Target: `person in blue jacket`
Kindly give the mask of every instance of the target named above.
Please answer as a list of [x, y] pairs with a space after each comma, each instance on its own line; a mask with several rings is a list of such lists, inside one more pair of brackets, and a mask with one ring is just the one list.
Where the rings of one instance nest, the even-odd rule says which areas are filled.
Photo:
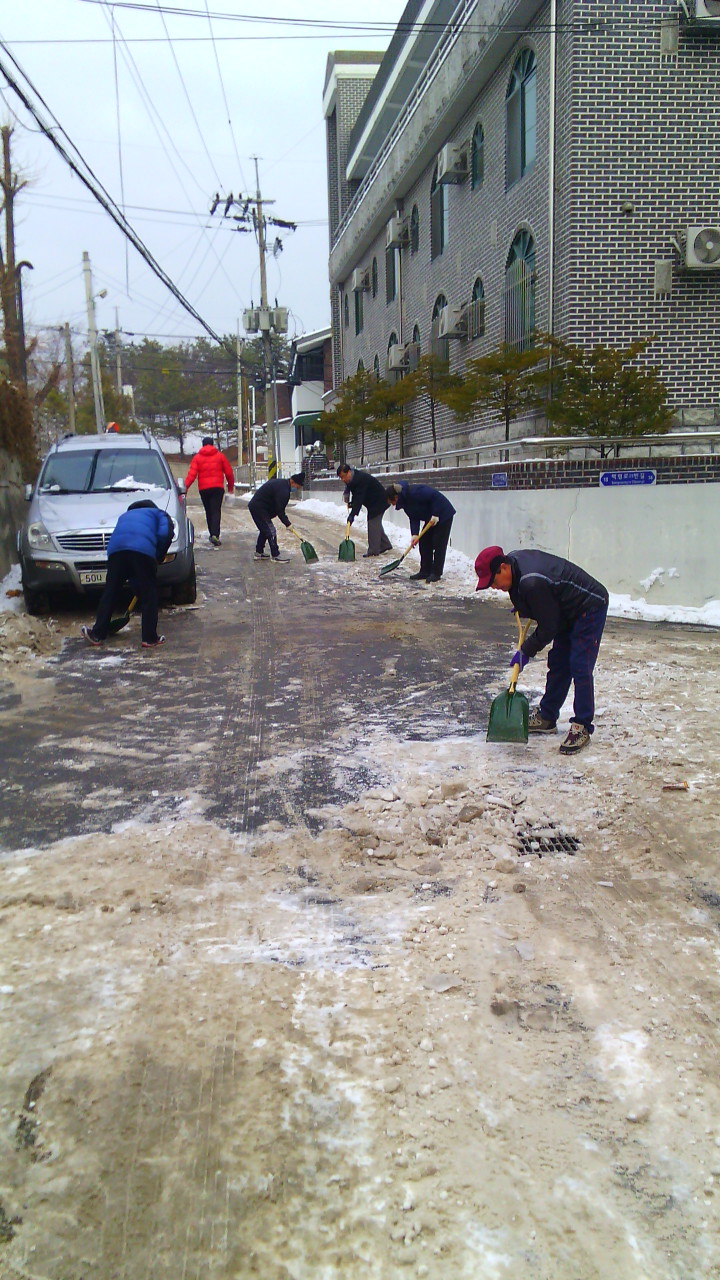
[[411, 547], [417, 544], [421, 527], [430, 522], [430, 527], [419, 541], [420, 570], [410, 577], [430, 583], [439, 581], [443, 575], [446, 553], [450, 537], [455, 508], [441, 492], [428, 485], [401, 482], [391, 484], [386, 490], [388, 501], [397, 510], [404, 510], [409, 518], [412, 538]]
[[164, 643], [165, 637], [157, 633], [158, 605], [156, 578], [158, 564], [164, 560], [174, 535], [174, 525], [171, 517], [148, 499], [133, 502], [119, 518], [108, 544], [108, 560], [106, 582], [93, 627], [82, 626], [81, 633], [91, 645], [100, 645], [107, 638], [111, 618], [123, 586], [128, 583], [138, 600], [141, 610], [141, 636], [143, 648], [154, 648]]

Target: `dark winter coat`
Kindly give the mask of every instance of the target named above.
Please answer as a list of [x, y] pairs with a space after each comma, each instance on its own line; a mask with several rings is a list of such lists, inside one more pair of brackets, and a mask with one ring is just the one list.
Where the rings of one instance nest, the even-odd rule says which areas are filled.
[[512, 585], [509, 593], [511, 602], [521, 617], [534, 619], [537, 623], [536, 630], [522, 643], [522, 649], [527, 658], [532, 658], [561, 632], [570, 630], [581, 615], [597, 609], [608, 609], [608, 593], [606, 588], [576, 564], [540, 550], [519, 550], [510, 552], [506, 557], [512, 568]]
[[249, 510], [270, 519], [277, 517], [286, 527], [290, 527], [290, 521], [284, 512], [292, 492], [289, 479], [274, 479], [267, 481], [258, 489], [249, 503]]
[[148, 500], [131, 507], [119, 517], [107, 547], [108, 556], [121, 551], [130, 551], [145, 555], [160, 563], [165, 557], [174, 535], [174, 525], [171, 517]]
[[353, 518], [358, 514], [362, 506], [366, 506], [368, 518], [372, 518], [382, 514], [387, 510], [388, 504], [385, 488], [378, 479], [369, 473], [361, 470], [353, 470], [347, 487], [350, 491], [351, 501], [349, 514]]
[[411, 534], [415, 536], [431, 517], [436, 516], [440, 524], [452, 520], [456, 512], [449, 500], [438, 490], [428, 485], [402, 482], [402, 492], [398, 495], [395, 506], [395, 510], [404, 510], [409, 518]]
[[199, 491], [209, 488], [219, 488], [224, 489], [224, 483], [227, 479], [228, 490], [231, 494], [234, 489], [234, 477], [232, 469], [226, 457], [214, 445], [204, 445], [195, 455], [191, 461], [185, 480], [186, 489], [190, 488], [196, 477]]

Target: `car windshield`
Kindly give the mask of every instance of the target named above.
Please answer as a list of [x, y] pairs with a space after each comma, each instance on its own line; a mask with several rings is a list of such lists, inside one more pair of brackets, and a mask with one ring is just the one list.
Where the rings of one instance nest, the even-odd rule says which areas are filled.
[[75, 493], [121, 491], [139, 491], [170, 488], [170, 482], [160, 457], [153, 449], [101, 449], [53, 454], [47, 460], [40, 479], [39, 490], [44, 493]]

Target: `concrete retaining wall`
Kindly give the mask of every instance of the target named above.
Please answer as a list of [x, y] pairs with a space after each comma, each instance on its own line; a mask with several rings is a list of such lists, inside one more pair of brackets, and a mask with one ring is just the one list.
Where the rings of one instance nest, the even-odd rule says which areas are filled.
[[[451, 546], [473, 559], [483, 546], [498, 544], [506, 550], [534, 547], [567, 557], [586, 568], [614, 593], [647, 599], [648, 603], [697, 607], [720, 598], [720, 479], [606, 487], [599, 484], [568, 485], [566, 474], [562, 479], [563, 487], [534, 487], [529, 473], [526, 487], [518, 487], [521, 464], [496, 464], [495, 472], [507, 472], [508, 488], [488, 488], [489, 468], [462, 472], [404, 473], [402, 479], [412, 483], [430, 483], [445, 493], [456, 509]], [[329, 481], [313, 483], [309, 495], [342, 503], [342, 484]], [[406, 515], [389, 510], [385, 520], [407, 529]], [[639, 466], [655, 466], [655, 460], [640, 459]], [[622, 461], [623, 470], [639, 463]], [[388, 474], [387, 483], [399, 477]]]
[[17, 529], [24, 518], [26, 506], [23, 494], [23, 486], [20, 468], [17, 462], [4, 451], [0, 449], [0, 579], [5, 577], [13, 563], [17, 563], [16, 539]]

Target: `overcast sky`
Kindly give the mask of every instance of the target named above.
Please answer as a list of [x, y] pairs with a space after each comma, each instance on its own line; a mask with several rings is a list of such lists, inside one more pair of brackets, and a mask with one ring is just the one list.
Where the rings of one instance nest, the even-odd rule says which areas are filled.
[[[248, 21], [226, 0], [179, 0], [126, 0], [111, 7], [102, 0], [27, 0], [6, 8], [0, 20], [0, 61], [39, 107], [45, 118], [56, 122], [125, 215], [156, 261], [216, 333], [234, 333], [243, 308], [259, 298], [258, 249], [253, 235], [236, 232], [234, 223], [208, 215], [213, 196], [255, 192], [254, 155], [258, 155], [262, 196], [275, 202], [269, 214], [300, 224], [295, 232], [279, 232], [283, 251], [268, 260], [268, 297], [290, 308], [290, 336], [329, 325], [327, 195], [322, 94], [327, 54], [334, 49], [385, 49], [404, 8], [404, 0], [304, 0], [251, 0]], [[87, 325], [81, 253], [90, 253], [94, 292], [108, 291], [96, 304], [99, 329], [114, 329], [117, 314], [126, 341], [147, 334], [167, 342], [202, 335], [202, 327], [168, 291], [68, 167], [0, 73], [2, 123], [13, 123], [13, 168], [30, 183], [16, 199], [16, 257], [34, 264], [23, 272], [25, 321], [28, 334], [69, 322], [81, 343]]]

